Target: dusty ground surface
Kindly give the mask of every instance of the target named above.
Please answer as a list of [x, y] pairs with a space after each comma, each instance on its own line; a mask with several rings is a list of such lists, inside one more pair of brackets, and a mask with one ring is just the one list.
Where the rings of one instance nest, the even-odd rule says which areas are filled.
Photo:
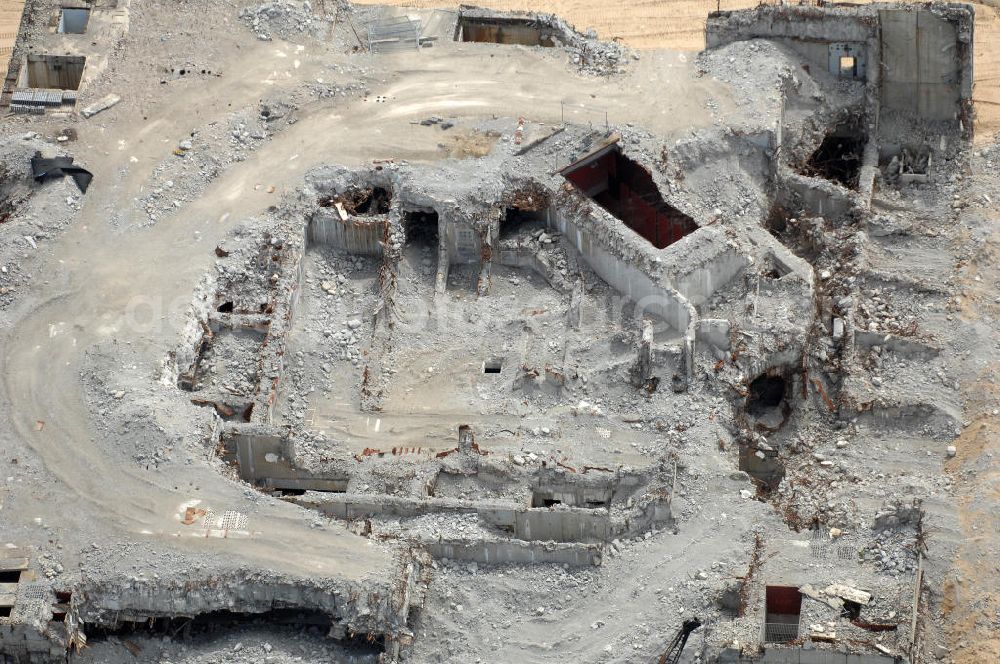
[[[638, 152], [723, 127], [752, 128], [771, 111], [772, 72], [766, 66], [730, 67], [742, 50], [697, 60], [702, 17], [715, 3], [498, 3], [496, 7], [546, 10], [645, 50], [618, 75], [601, 77], [577, 68], [562, 50], [481, 48], [456, 43], [413, 57], [358, 54], [346, 26], [319, 40], [300, 22], [271, 26], [265, 42], [239, 13], [253, 2], [135, 4], [128, 33], [101, 76], [88, 84], [83, 103], [117, 92], [124, 101], [96, 117], [6, 117], [0, 156], [12, 174], [5, 195], [18, 206], [0, 225], [1, 389], [0, 539], [37, 547], [53, 579], [135, 582], [173, 575], [198, 580], [261, 568], [289, 578], [377, 583], [395, 567], [393, 546], [223, 476], [208, 441], [214, 425], [209, 409], [193, 407], [170, 379], [167, 360], [190, 321], [189, 305], [217, 257], [213, 250], [295, 193], [309, 170], [331, 162], [357, 168], [387, 159], [418, 164], [486, 156], [509, 145], [519, 115], [536, 125], [557, 125], [568, 108], [571, 123], [638, 127], [657, 138], [632, 137]], [[784, 524], [771, 503], [751, 499], [736, 461], [734, 440], [715, 418], [730, 408], [707, 363], [690, 393], [641, 399], [630, 392], [596, 388], [522, 409], [491, 383], [461, 383], [507, 335], [497, 328], [453, 339], [415, 324], [402, 326], [391, 362], [407, 369], [386, 393], [378, 430], [354, 399], [363, 346], [350, 323], [373, 305], [377, 266], [330, 251], [313, 251], [305, 257], [303, 305], [289, 339], [289, 387], [278, 399], [278, 421], [309, 426], [352, 452], [420, 440], [434, 450], [450, 448], [457, 423], [482, 418], [486, 443], [508, 454], [565, 459], [567, 453], [632, 466], [669, 450], [698, 460], [682, 470], [675, 509], [683, 526], [620, 542], [601, 568], [436, 566], [426, 604], [415, 619], [414, 662], [636, 661], [656, 656], [683, 616], [717, 610], [715, 596], [744, 571], [755, 524]], [[925, 365], [873, 359], [891, 397], [904, 393], [952, 404], [960, 382], [961, 430], [954, 459], [944, 461], [955, 427], [932, 422], [904, 432], [862, 423], [836, 430], [814, 411], [793, 421], [803, 452], [789, 474], [812, 475], [821, 458], [843, 464], [832, 488], [786, 501], [804, 515], [829, 502], [830, 518], [857, 525], [894, 493], [885, 477], [928, 496], [932, 531], [930, 626], [924, 661], [987, 662], [999, 659], [997, 434], [996, 350], [1000, 342], [995, 201], [1000, 200], [989, 81], [1000, 69], [988, 37], [1000, 24], [993, 9], [983, 8], [978, 20], [977, 67], [981, 147], [946, 166], [933, 184], [875, 196], [886, 232], [864, 248], [869, 286], [885, 288], [879, 270], [911, 285], [890, 292], [869, 319], [914, 316], [943, 354]], [[343, 650], [316, 629], [251, 624], [181, 637], [118, 634], [96, 642], [74, 661], [372, 661], [369, 654]], [[474, 298], [475, 272], [456, 271], [447, 287], [458, 321], [520, 323], [518, 308], [562, 310], [571, 298], [524, 270], [497, 269], [490, 298]], [[97, 175], [85, 196], [68, 179], [37, 186], [28, 181], [25, 161], [35, 149], [72, 155]], [[400, 266], [400, 299], [418, 310], [433, 305], [432, 252], [409, 245]], [[197, 537], [181, 520], [188, 505], [243, 512], [251, 537]], [[583, 299], [594, 323], [566, 342], [580, 348], [620, 326], [608, 285], [584, 272], [594, 286]], [[253, 338], [232, 338], [214, 351], [219, 383], [246, 390], [240, 366], [257, 351]], [[691, 203], [708, 216], [716, 203], [728, 212], [754, 204], [734, 165], [729, 183]], [[469, 533], [476, 523], [430, 519], [373, 523], [376, 533]], [[900, 578], [913, 573], [911, 549], [878, 540], [879, 566]], [[749, 292], [736, 287], [707, 306], [721, 316], [742, 318]], [[610, 415], [587, 419], [569, 413], [581, 397], [601, 404]], [[433, 115], [456, 122], [450, 131], [418, 123]], [[764, 303], [763, 316], [794, 318], [783, 306]], [[216, 72], [182, 77], [168, 71], [190, 66]], [[714, 173], [692, 173], [693, 188], [714, 181]], [[831, 559], [816, 567], [833, 576], [842, 565]], [[861, 507], [853, 502], [854, 484], [866, 491]], [[550, 171], [565, 157], [553, 149]], [[431, 30], [440, 17], [422, 14]], [[580, 356], [607, 358], [604, 349]], [[74, 140], [56, 139], [69, 127]]]
[[[619, 40], [637, 49], [671, 49], [693, 51], [703, 48], [705, 18], [711, 11], [746, 9], [761, 3], [744, 0], [682, 0], [635, 2], [619, 0], [483, 0], [472, 4], [507, 11], [532, 11], [556, 13], [581, 30], [594, 29], [603, 40]], [[976, 29], [977, 37], [975, 49], [977, 116], [979, 140], [986, 141], [1000, 129], [1000, 55], [994, 45], [1000, 41], [1000, 8], [994, 0], [976, 1], [977, 11]], [[359, 0], [358, 4], [387, 5], [402, 7], [451, 9], [447, 3], [437, 0]], [[872, 0], [860, 0], [858, 5]]]

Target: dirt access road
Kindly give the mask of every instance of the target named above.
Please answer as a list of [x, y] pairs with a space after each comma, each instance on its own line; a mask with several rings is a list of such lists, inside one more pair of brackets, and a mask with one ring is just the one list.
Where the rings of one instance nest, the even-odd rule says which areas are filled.
[[[716, 9], [731, 10], [750, 8], [761, 3], [754, 0], [478, 0], [470, 4], [506, 11], [531, 11], [556, 13], [582, 31], [593, 27], [603, 40], [619, 40], [636, 49], [668, 49], [694, 51], [704, 48], [704, 28], [707, 15]], [[1000, 130], [1000, 49], [995, 48], [1000, 42], [1000, 0], [984, 0], [975, 3], [977, 11], [974, 55], [977, 109], [977, 133], [979, 141], [985, 141]], [[356, 4], [389, 5], [400, 7], [442, 8], [455, 12], [455, 5], [441, 0], [355, 0]], [[866, 4], [873, 0], [854, 0], [855, 4]]]
[[[115, 109], [76, 126], [80, 139], [71, 145], [76, 158], [97, 174], [72, 227], [55, 242], [43, 244], [42, 274], [12, 314], [14, 325], [0, 337], [3, 410], [13, 433], [42, 463], [49, 481], [25, 489], [37, 507], [24, 511], [5, 510], [4, 518], [30, 529], [33, 518], [68, 532], [111, 533], [193, 553], [214, 553], [239, 562], [295, 576], [357, 578], [386, 571], [392, 563], [389, 551], [334, 525], [318, 532], [299, 509], [276, 500], [246, 497], [243, 486], [227, 481], [204, 463], [168, 464], [153, 472], [135, 465], [130, 450], [104, 446], [84, 394], [85, 351], [114, 342], [127, 346], [131, 367], [111, 366], [111, 370], [149, 377], [178, 342], [186, 318], [183, 306], [214, 259], [213, 247], [239, 222], [264, 210], [300, 184], [305, 170], [323, 163], [362, 164], [376, 158], [423, 160], [440, 158], [439, 134], [414, 122], [435, 113], [474, 120], [520, 115], [530, 107], [534, 117], [558, 121], [561, 99], [606, 100], [615, 121], [647, 126], [664, 136], [713, 122], [704, 107], [710, 97], [727, 113], [735, 108], [721, 84], [700, 80], [687, 58], [665, 53], [639, 64], [628, 77], [611, 81], [583, 77], [568, 68], [564, 57], [515, 51], [494, 57], [472, 47], [431, 54], [415, 72], [410, 58], [381, 58], [366, 80], [372, 96], [383, 95], [388, 101], [377, 106], [360, 96], [319, 100], [299, 110], [299, 120], [212, 181], [201, 197], [151, 225], [135, 203], [154, 184], [154, 168], [170, 156], [178, 141], [283, 88], [290, 91], [329, 74], [331, 66], [372, 67], [369, 57], [256, 40], [241, 24], [209, 44], [197, 38], [209, 18], [171, 6], [146, 7], [133, 21], [124, 59], [112, 63], [115, 87], [135, 91]], [[209, 507], [250, 511], [250, 539], [232, 540], [188, 537], [178, 517], [192, 498]], [[195, 58], [213, 60], [219, 70], [240, 75], [208, 78], [188, 87], [159, 85], [159, 73], [145, 62], [167, 61], [183, 35], [194, 35]], [[162, 304], [164, 319], [137, 330], [134, 324], [136, 302]], [[639, 103], [638, 88], [651, 85], [669, 91], [670, 106], [651, 109]], [[55, 134], [65, 121], [40, 118], [32, 129]], [[161, 399], [185, 408], [183, 395], [164, 385]], [[211, 21], [234, 20], [235, 8], [216, 6]], [[169, 44], [153, 38], [160, 25], [170, 25], [175, 35]], [[23, 119], [13, 119], [5, 132], [24, 132]]]

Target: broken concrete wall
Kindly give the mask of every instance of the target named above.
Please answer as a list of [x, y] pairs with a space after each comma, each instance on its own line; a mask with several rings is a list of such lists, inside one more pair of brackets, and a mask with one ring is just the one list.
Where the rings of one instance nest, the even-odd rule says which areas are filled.
[[746, 267], [748, 261], [722, 234], [711, 228], [701, 228], [664, 250], [662, 260], [663, 268], [668, 275], [670, 284], [694, 306], [704, 303], [712, 294], [727, 284]]
[[[368, 580], [364, 584], [320, 579], [288, 580], [266, 572], [247, 572], [194, 580], [124, 579], [117, 581], [86, 581], [73, 594], [71, 611], [79, 620], [85, 632], [88, 626], [115, 628], [124, 622], [142, 623], [152, 618], [192, 617], [217, 611], [254, 614], [265, 613], [276, 608], [295, 608], [321, 611], [357, 632], [395, 636], [405, 629], [407, 611], [406, 590], [410, 582], [409, 578]], [[419, 573], [413, 566], [408, 566], [405, 573]]]
[[324, 497], [322, 501], [294, 501], [309, 505], [330, 516], [343, 519], [356, 519], [376, 516], [399, 517], [411, 517], [425, 514], [450, 512], [459, 513], [479, 513], [486, 516], [490, 522], [500, 526], [513, 527], [514, 521], [514, 514], [518, 506], [511, 502], [499, 501], [471, 501], [452, 498], [425, 498], [419, 499], [396, 496], [367, 494], [333, 494]]
[[749, 10], [711, 13], [706, 25], [706, 45], [711, 49], [736, 41], [762, 38], [777, 41], [799, 52], [813, 64], [825, 68], [833, 75], [864, 80], [879, 91], [881, 110], [888, 112], [896, 111], [930, 121], [949, 121], [971, 133], [973, 73], [972, 41], [975, 9], [963, 4], [904, 6], [886, 3], [862, 7], [807, 7], [767, 6]]
[[830, 181], [821, 178], [804, 176], [790, 171], [785, 171], [781, 174], [782, 190], [779, 202], [790, 209], [804, 209], [812, 215], [836, 221], [844, 219], [859, 201], [848, 190]]
[[354, 217], [342, 218], [335, 208], [323, 207], [316, 211], [311, 217], [308, 230], [309, 238], [312, 243], [330, 245], [356, 255], [382, 256], [382, 241], [385, 234], [387, 221], [376, 219], [361, 219]]
[[659, 316], [678, 331], [685, 333], [695, 316], [692, 306], [678, 293], [658, 283], [648, 274], [637, 267], [634, 263], [612, 253], [609, 245], [603, 241], [584, 224], [556, 205], [552, 211], [551, 217], [556, 227], [579, 252], [593, 270], [614, 288], [649, 312]]
[[[860, 66], [856, 73], [866, 75], [877, 67], [871, 67], [871, 56], [877, 46], [878, 26], [877, 16], [872, 11], [859, 11], [852, 8], [781, 7], [767, 6], [752, 10], [717, 12], [710, 14], [706, 26], [706, 45], [709, 50], [732, 42], [753, 39], [768, 39], [779, 42], [800, 53], [814, 65], [827, 69], [832, 74], [839, 75], [839, 58], [844, 46], [852, 47], [850, 51]], [[856, 75], [850, 78], [862, 78]]]
[[539, 508], [520, 512], [515, 515], [515, 538], [529, 540], [567, 542], [610, 542], [612, 530], [610, 518], [606, 510], [594, 510], [564, 507], [560, 509]]
[[741, 654], [737, 649], [727, 649], [720, 652], [716, 661], [720, 664], [897, 664], [899, 660], [895, 657], [872, 654], [866, 654], [848, 653], [817, 649], [807, 650], [800, 647], [767, 647], [761, 653], [753, 656]]
[[608, 542], [618, 536], [635, 536], [647, 529], [655, 522], [662, 525], [670, 520], [669, 512], [645, 509], [628, 516], [612, 518], [606, 509], [559, 508], [555, 509], [543, 508], [529, 509], [509, 501], [474, 501], [450, 498], [428, 498], [418, 499], [385, 495], [351, 494], [333, 494], [320, 501], [294, 500], [313, 507], [330, 516], [342, 519], [359, 519], [375, 517], [414, 517], [434, 513], [476, 513], [484, 523], [512, 533], [516, 539], [535, 541], [572, 542]]
[[294, 443], [289, 437], [289, 430], [250, 424], [237, 424], [229, 427], [222, 435], [222, 442], [226, 448], [232, 449], [239, 467], [240, 478], [247, 482], [269, 489], [336, 491], [346, 491], [349, 480], [347, 473], [314, 474], [296, 467], [294, 457]]
[[592, 566], [601, 564], [602, 556], [600, 547], [595, 545], [546, 543], [542, 544], [520, 541], [498, 541], [453, 540], [438, 542], [428, 542], [421, 544], [430, 554], [438, 558], [472, 562], [480, 564], [537, 564], [541, 563], [562, 564], [574, 566]]
[[7, 625], [2, 623], [5, 619], [0, 619], [0, 661], [20, 664], [57, 662], [64, 661], [66, 657], [65, 638], [57, 639], [53, 633], [53, 625], [49, 627], [44, 633], [32, 624], [21, 623]]
[[731, 322], [727, 319], [703, 319], [697, 320], [696, 327], [696, 338], [700, 344], [723, 351], [728, 351], [732, 348], [731, 331]]

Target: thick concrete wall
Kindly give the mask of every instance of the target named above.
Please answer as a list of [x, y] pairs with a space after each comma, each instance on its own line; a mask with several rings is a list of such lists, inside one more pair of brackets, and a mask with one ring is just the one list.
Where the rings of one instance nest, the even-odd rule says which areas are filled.
[[600, 565], [602, 558], [600, 547], [593, 545], [567, 544], [542, 544], [520, 541], [474, 541], [458, 540], [456, 541], [426, 542], [421, 544], [430, 554], [436, 557], [482, 564], [533, 564], [543, 563], [566, 564], [574, 566], [587, 566]]
[[320, 502], [301, 502], [301, 504], [316, 508], [328, 515], [344, 519], [351, 519], [378, 516], [418, 516], [429, 513], [446, 512], [478, 513], [491, 523], [502, 527], [513, 528], [515, 511], [520, 507], [511, 502], [497, 501], [487, 501], [475, 502], [451, 498], [430, 498], [418, 499], [394, 496], [359, 494], [335, 494]]
[[854, 654], [828, 650], [816, 649], [808, 650], [797, 647], [778, 648], [770, 647], [765, 649], [763, 653], [757, 656], [746, 656], [733, 649], [724, 650], [717, 658], [718, 664], [897, 664], [898, 660], [892, 657], [874, 654]]
[[607, 511], [576, 508], [549, 509], [545, 508], [528, 509], [510, 501], [472, 501], [450, 498], [427, 498], [419, 499], [396, 496], [360, 494], [331, 494], [322, 501], [292, 501], [316, 509], [330, 516], [342, 519], [356, 519], [376, 516], [399, 517], [414, 517], [432, 513], [476, 513], [484, 523], [512, 533], [515, 538], [522, 540], [562, 542], [606, 542], [620, 536], [631, 537], [658, 525], [669, 523], [672, 518], [669, 503], [650, 503], [641, 510], [612, 518]]
[[696, 325], [696, 331], [697, 339], [701, 344], [705, 344], [712, 348], [716, 348], [722, 351], [729, 351], [731, 348], [731, 324], [729, 320], [725, 319], [700, 319]]
[[708, 300], [718, 289], [725, 286], [748, 265], [747, 259], [726, 243], [724, 236], [713, 229], [701, 228], [665, 250], [667, 254], [665, 261], [671, 285], [688, 301], [696, 307]]
[[383, 251], [381, 243], [384, 236], [384, 229], [388, 221], [383, 219], [361, 220], [355, 217], [349, 217], [346, 221], [341, 219], [334, 208], [320, 208], [312, 217], [309, 223], [309, 238], [313, 243], [330, 245], [344, 250], [352, 254], [374, 256], [381, 256]]
[[515, 513], [515, 538], [526, 540], [569, 542], [603, 542], [613, 540], [610, 516], [605, 512], [597, 513], [592, 510], [572, 509], [551, 510], [546, 508], [541, 508]]
[[293, 462], [293, 448], [292, 443], [283, 432], [269, 432], [257, 426], [249, 426], [242, 429], [236, 429], [224, 434], [225, 438], [229, 438], [235, 450], [241, 479], [250, 483], [269, 488], [288, 489], [301, 489], [327, 491], [346, 491], [349, 479], [346, 475], [338, 477], [325, 477], [315, 476], [296, 467]]
[[779, 38], [802, 41], [831, 42], [864, 42], [877, 35], [877, 24], [871, 17], [849, 9], [824, 9], [812, 7], [768, 7], [751, 10], [745, 10], [714, 12], [709, 15], [706, 25], [706, 47], [711, 49], [736, 41], [758, 38], [774, 39]]
[[709, 50], [732, 42], [753, 39], [770, 39], [784, 44], [800, 53], [816, 65], [831, 69], [830, 43], [850, 44], [857, 58], [865, 61], [864, 74], [875, 68], [867, 61], [873, 59], [873, 43], [877, 41], [878, 29], [877, 21], [873, 12], [847, 9], [823, 9], [811, 7], [763, 7], [753, 10], [711, 13], [706, 24], [706, 45]]
[[791, 203], [799, 203], [814, 215], [834, 220], [842, 219], [851, 211], [855, 204], [852, 194], [842, 187], [830, 181], [819, 178], [803, 176], [786, 170], [780, 177], [785, 190], [797, 196], [797, 200]]
[[591, 268], [614, 288], [652, 313], [662, 318], [674, 328], [683, 333], [687, 331], [694, 317], [692, 307], [679, 293], [669, 290], [657, 283], [649, 276], [621, 258], [612, 254], [595, 236], [556, 207], [551, 216], [556, 227], [579, 252]]
[[[960, 120], [962, 115], [962, 99], [971, 97], [972, 64], [971, 51], [972, 16], [962, 18], [974, 10], [970, 8], [961, 12], [905, 8], [901, 9], [881, 9], [879, 13], [882, 35], [882, 55], [883, 75], [881, 89], [881, 101], [884, 109], [902, 111], [930, 120]], [[964, 22], [968, 22], [967, 34], [961, 38]]]
[[[407, 603], [397, 603], [399, 581], [409, 582], [408, 578], [387, 576], [356, 582], [327, 578], [286, 580], [268, 572], [256, 573], [237, 571], [225, 575], [191, 572], [178, 578], [155, 579], [87, 580], [72, 594], [71, 615], [79, 618], [86, 627], [118, 627], [122, 621], [141, 622], [158, 617], [190, 617], [222, 610], [245, 613], [264, 613], [276, 607], [286, 607], [322, 611], [356, 631], [390, 635], [398, 633], [406, 621]], [[402, 573], [408, 576], [419, 573], [419, 567], [412, 566]]]
[[851, 8], [786, 7], [762, 7], [755, 9], [711, 14], [706, 25], [706, 48], [716, 48], [735, 41], [763, 38], [786, 44], [817, 65], [824, 65], [835, 74], [839, 45], [848, 45], [852, 54], [864, 61], [864, 80], [879, 90], [882, 110], [897, 111], [932, 121], [954, 121], [969, 125], [973, 85], [973, 49], [974, 9], [971, 5], [959, 4], [913, 7], [888, 4]]

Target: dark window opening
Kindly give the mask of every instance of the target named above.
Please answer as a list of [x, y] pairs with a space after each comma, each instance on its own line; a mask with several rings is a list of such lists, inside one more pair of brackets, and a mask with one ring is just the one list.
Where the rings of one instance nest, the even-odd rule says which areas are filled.
[[867, 138], [859, 127], [851, 124], [841, 126], [826, 136], [819, 147], [808, 160], [805, 173], [837, 182], [849, 188], [854, 188], [858, 186], [863, 154]]
[[27, 55], [27, 87], [32, 88], [47, 88], [67, 90], [77, 90], [81, 83], [86, 61], [84, 56]]
[[859, 603], [844, 599], [843, 602], [843, 606], [841, 616], [851, 620], [855, 620], [860, 618], [862, 606]]
[[550, 507], [555, 505], [562, 504], [562, 500], [555, 498], [549, 492], [539, 492], [537, 491], [532, 494], [531, 506], [534, 508], [543, 507]]
[[659, 190], [648, 170], [622, 154], [618, 148], [614, 148], [601, 156], [588, 159], [563, 171], [563, 175], [581, 191], [656, 247], [662, 249], [678, 241], [698, 228], [693, 219], [665, 202], [662, 198]]
[[10, 570], [6, 571], [0, 571], [0, 583], [9, 584], [14, 584], [19, 583], [21, 574], [21, 570]]
[[65, 604], [70, 602], [72, 597], [72, 591], [56, 591], [55, 593], [58, 604], [59, 603]]
[[12, 609], [12, 606], [0, 606], [0, 618], [10, 617]]
[[484, 362], [483, 367], [483, 373], [488, 374], [500, 374], [502, 369], [502, 360], [496, 359], [491, 359]]
[[778, 237], [785, 233], [788, 229], [788, 220], [790, 215], [784, 207], [777, 203], [775, 203], [770, 210], [766, 222], [766, 226], [769, 232]]
[[798, 638], [798, 633], [801, 610], [801, 596], [797, 587], [789, 586], [766, 586], [765, 642], [789, 642]]
[[221, 313], [230, 313], [234, 311], [234, 304], [231, 300], [223, 303], [217, 307], [217, 311]]
[[557, 43], [554, 31], [531, 19], [481, 19], [462, 16], [458, 22], [455, 40], [465, 42], [491, 43], [509, 45], [515, 45], [554, 47]]
[[360, 215], [369, 215], [388, 214], [390, 207], [390, 195], [386, 189], [379, 187], [375, 187], [356, 205], [355, 212]]
[[84, 8], [63, 8], [60, 13], [60, 17], [57, 32], [65, 34], [85, 34], [89, 21], [90, 9]]
[[415, 245], [437, 249], [439, 244], [438, 225], [439, 218], [437, 212], [416, 211], [404, 213], [403, 224], [405, 234], [405, 241], [407, 245]]
[[754, 415], [760, 415], [769, 410], [780, 407], [785, 400], [787, 387], [786, 380], [782, 376], [761, 375], [750, 384], [747, 400], [747, 407], [749, 412]]
[[504, 216], [500, 224], [500, 232], [499, 236], [501, 240], [508, 238], [522, 232], [529, 231], [535, 231], [546, 228], [547, 222], [545, 210], [539, 211], [529, 211], [511, 207], [506, 209]]
[[66, 611], [53, 611], [51, 620], [54, 622], [65, 622], [66, 615]]

